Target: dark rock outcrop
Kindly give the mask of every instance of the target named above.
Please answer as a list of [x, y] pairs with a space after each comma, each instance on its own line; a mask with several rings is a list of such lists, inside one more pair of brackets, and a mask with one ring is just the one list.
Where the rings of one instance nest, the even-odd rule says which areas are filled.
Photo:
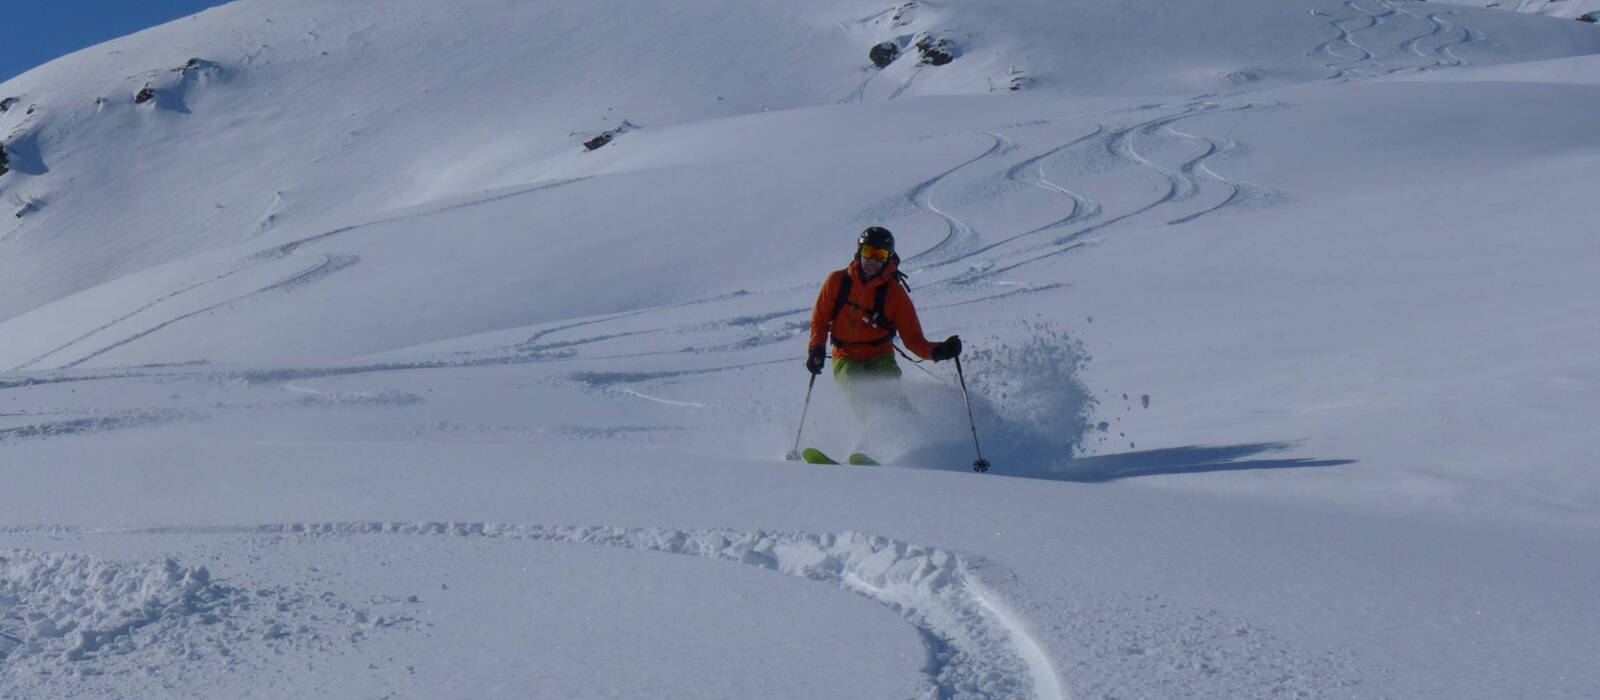
[[1033, 81], [1023, 72], [1012, 66], [1007, 76], [1008, 90], [1013, 91], [1020, 91], [1029, 85]]
[[193, 72], [197, 72], [206, 71], [218, 68], [218, 64], [196, 57], [190, 59], [182, 66], [172, 70], [182, 74], [186, 77]]
[[585, 151], [593, 151], [608, 144], [617, 136], [629, 130], [637, 127], [624, 119], [621, 124], [613, 129], [608, 130], [603, 132], [597, 136], [584, 142]]
[[912, 0], [896, 8], [890, 20], [897, 26], [908, 22], [910, 13], [917, 8], [917, 4], [916, 0]]
[[152, 100], [155, 98], [157, 91], [149, 86], [145, 86], [136, 93], [133, 100], [135, 104], [143, 104]]
[[899, 55], [900, 48], [894, 41], [885, 41], [874, 46], [869, 52], [869, 59], [876, 68], [884, 68], [891, 64]]
[[19, 101], [19, 98], [15, 97], [7, 97], [0, 100], [0, 113], [4, 113], [8, 111], [12, 105]]
[[1600, 23], [1600, 12], [1590, 12], [1575, 18], [1579, 21], [1589, 23]]
[[916, 48], [921, 55], [919, 63], [924, 65], [941, 66], [952, 62], [959, 54], [953, 43], [946, 39], [935, 39], [930, 36], [923, 36], [915, 44]]
[[4, 144], [0, 144], [0, 175], [3, 175], [9, 172], [9, 159], [6, 153]]

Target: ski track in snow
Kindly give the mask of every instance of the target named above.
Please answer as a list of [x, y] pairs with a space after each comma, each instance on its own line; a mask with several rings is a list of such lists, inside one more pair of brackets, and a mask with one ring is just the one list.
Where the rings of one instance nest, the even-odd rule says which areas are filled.
[[[344, 234], [375, 226], [426, 217], [455, 210], [522, 196], [580, 181], [584, 178], [539, 183], [516, 190], [440, 207], [383, 218], [337, 229], [262, 250], [245, 257], [225, 272], [154, 299], [117, 318], [91, 330], [12, 369], [17, 371], [29, 368], [48, 358], [73, 348], [121, 323], [176, 299], [213, 285], [261, 264], [292, 256], [303, 256], [299, 248]], [[360, 262], [359, 256], [319, 254], [315, 263], [269, 284], [144, 327], [64, 364], [62, 368], [77, 367], [90, 360], [188, 319], [211, 312], [255, 296], [277, 290], [292, 289], [326, 277]]]
[[[311, 538], [393, 536], [431, 536], [542, 541], [686, 555], [743, 564], [841, 588], [888, 607], [916, 628], [928, 644], [929, 658], [924, 670], [927, 686], [917, 697], [951, 698], [1032, 698], [1060, 700], [1067, 696], [1042, 644], [1030, 636], [1020, 618], [972, 572], [986, 563], [953, 553], [857, 532], [818, 534], [795, 532], [560, 526], [466, 522], [337, 522], [201, 527], [174, 526], [84, 530], [69, 526], [0, 527], [0, 534], [66, 536], [290, 536]], [[209, 583], [209, 573], [181, 569], [169, 560], [166, 569], [181, 575], [155, 576], [164, 583], [196, 590]], [[134, 636], [141, 625], [132, 624], [91, 634], [96, 648], [116, 643], [137, 648], [137, 641], [117, 639]], [[20, 644], [28, 644], [27, 633], [6, 632]], [[209, 614], [214, 607], [200, 607], [196, 612]]]
[[[1373, 59], [1374, 54], [1358, 42], [1355, 35], [1360, 32], [1374, 29], [1386, 23], [1396, 12], [1394, 8], [1386, 6], [1386, 11], [1378, 13], [1370, 12], [1352, 0], [1348, 0], [1343, 5], [1361, 13], [1363, 17], [1348, 17], [1331, 20], [1329, 24], [1337, 31], [1337, 36], [1319, 45], [1312, 50], [1312, 54], [1322, 53], [1334, 58], [1336, 62], [1325, 65], [1336, 72], [1328, 79], [1334, 81], [1343, 81], [1355, 77], [1357, 67]], [[1338, 52], [1334, 47], [1342, 43], [1360, 53], [1358, 56], [1345, 56]], [[1348, 24], [1364, 20], [1364, 26], [1353, 29]], [[1365, 71], [1368, 77], [1374, 77], [1378, 74]]]
[[[1348, 0], [1344, 6], [1360, 14], [1330, 20], [1329, 24], [1337, 35], [1313, 48], [1309, 55], [1325, 55], [1337, 60], [1324, 65], [1334, 73], [1326, 79], [1333, 82], [1382, 77], [1398, 73], [1468, 66], [1468, 62], [1452, 50], [1458, 46], [1486, 41], [1487, 36], [1480, 32], [1455, 25], [1442, 18], [1447, 12], [1420, 12], [1394, 4], [1388, 0], [1374, 0], [1378, 10], [1369, 9], [1355, 0]], [[1358, 40], [1358, 35], [1385, 27], [1396, 20], [1408, 23], [1415, 22], [1422, 25], [1417, 33], [1399, 41], [1389, 48], [1401, 55], [1421, 59], [1423, 65], [1392, 65], [1379, 57], [1387, 52], [1384, 48]], [[1347, 56], [1337, 48], [1342, 45], [1350, 48], [1355, 53]]]
[[[1071, 213], [1063, 219], [997, 241], [935, 266], [967, 263], [970, 269], [934, 284], [961, 286], [992, 279], [1005, 272], [1066, 253], [1083, 245], [1087, 237], [1112, 226], [1152, 212], [1163, 207], [1197, 199], [1215, 202], [1164, 222], [1168, 225], [1183, 224], [1219, 210], [1271, 195], [1270, 189], [1226, 178], [1210, 168], [1205, 161], [1238, 147], [1234, 142], [1189, 134], [1172, 128], [1177, 122], [1199, 116], [1253, 109], [1253, 104], [1227, 107], [1198, 100], [1179, 111], [1125, 127], [1102, 129], [1071, 141], [1042, 156], [1014, 167], [1012, 173], [1033, 164], [1042, 176], [1032, 181], [1035, 186], [1067, 196], [1073, 202]], [[1044, 164], [1049, 158], [1084, 143], [1095, 143], [1102, 154], [1112, 157], [1118, 168], [1153, 172], [1163, 184], [1153, 199], [1104, 219], [1102, 205], [1042, 177]], [[996, 260], [988, 264], [972, 264], [975, 258], [1043, 232], [1067, 228], [1080, 223], [1087, 225], [1053, 240], [1043, 252], [1015, 261]], [[1199, 146], [1199, 153], [1173, 166], [1162, 165], [1152, 153], [1161, 149], [1186, 149], [1192, 144]]]
[[[1093, 132], [1069, 141], [1038, 156], [1025, 160], [1009, 169], [1005, 175], [1008, 180], [1027, 183], [1050, 192], [1062, 194], [1072, 200], [1073, 206], [1068, 216], [1018, 236], [1062, 227], [1082, 221], [1092, 220], [1103, 213], [1103, 206], [1093, 198], [1070, 189], [1049, 179], [1045, 171], [1045, 162], [1059, 153], [1103, 134], [1108, 127], [1103, 123], [1099, 123]], [[1032, 167], [1033, 171], [1031, 178], [1025, 179], [1023, 174]]]
[[[1106, 130], [1106, 124], [1099, 124], [1095, 131], [1053, 148], [1041, 155], [1024, 160], [1008, 169], [1005, 176], [1008, 180], [1020, 182], [1068, 197], [1073, 203], [1067, 216], [1035, 229], [1005, 237], [972, 250], [965, 255], [943, 262], [932, 263], [930, 267], [936, 268], [960, 262], [966, 262], [979, 255], [1021, 238], [1045, 231], [1059, 228], [1081, 221], [1094, 219], [1102, 213], [1102, 207], [1097, 201], [1059, 185], [1048, 179], [1044, 173], [1044, 165], [1049, 158], [1069, 149], [1102, 136]], [[1031, 167], [1037, 170], [1036, 176], [1028, 180], [1023, 180], [1022, 173]]]
[[922, 65], [918, 65], [902, 85], [898, 86], [888, 99], [893, 100], [901, 96], [914, 82], [924, 69]]
[[965, 222], [939, 208], [933, 201], [933, 190], [941, 182], [952, 175], [978, 162], [996, 155], [1012, 142], [998, 133], [986, 132], [994, 143], [985, 152], [913, 187], [905, 197], [913, 204], [938, 216], [947, 223], [946, 237], [929, 249], [905, 259], [906, 264], [953, 249], [956, 260], [964, 257], [961, 250], [974, 244], [982, 238]]
[[258, 294], [277, 289], [292, 286], [309, 277], [323, 276], [332, 272], [327, 268], [337, 265], [340, 261], [333, 256], [322, 256], [321, 260], [314, 266], [266, 286], [238, 296], [234, 296], [191, 312], [181, 314], [107, 345], [62, 366], [67, 369], [74, 368], [99, 356], [153, 334], [187, 319], [205, 314]]
[[106, 432], [123, 429], [160, 425], [185, 420], [198, 420], [202, 418], [199, 414], [173, 409], [152, 409], [131, 410], [102, 415], [18, 426], [0, 429], [0, 444], [19, 440], [42, 439]]
[[860, 102], [865, 102], [865, 93], [870, 83], [881, 71], [873, 70], [858, 86], [858, 87], [845, 98], [840, 101], [841, 104]]
[[[1226, 194], [1217, 204], [1168, 221], [1170, 225], [1186, 223], [1244, 200], [1265, 198], [1272, 194], [1270, 189], [1228, 178], [1212, 170], [1207, 162], [1212, 156], [1237, 149], [1236, 142], [1186, 133], [1168, 125], [1167, 132], [1180, 136], [1208, 143], [1203, 154], [1183, 164], [1181, 171], [1189, 181], [1197, 183], [1217, 183]], [[1238, 110], [1247, 110], [1252, 108], [1248, 105]]]
[[[1427, 17], [1428, 31], [1408, 39], [1400, 45], [1402, 49], [1428, 62], [1432, 68], [1446, 65], [1445, 61], [1440, 58], [1436, 53], [1424, 50], [1421, 45], [1424, 40], [1436, 38], [1442, 33], [1443, 25], [1433, 19], [1433, 14]], [[1415, 18], [1419, 15], [1407, 12], [1407, 16]]]
[[27, 369], [48, 358], [81, 343], [89, 338], [168, 300], [193, 290], [225, 279], [243, 271], [246, 267], [235, 267], [235, 268], [206, 280], [180, 289], [174, 292], [157, 298], [140, 306], [129, 312], [87, 332], [21, 364], [10, 369], [10, 371], [19, 371]]
[[[1452, 67], [1463, 67], [1470, 64], [1454, 53], [1453, 49], [1458, 46], [1482, 41], [1485, 36], [1472, 30], [1458, 27], [1443, 20], [1440, 13], [1428, 13], [1425, 18], [1432, 29], [1428, 34], [1411, 42], [1412, 50], [1433, 63], [1433, 68]], [[1420, 39], [1441, 39], [1440, 43], [1425, 53], [1420, 49]], [[1458, 28], [1461, 32], [1461, 37], [1445, 40], [1446, 36], [1454, 36]], [[1413, 13], [1405, 13], [1414, 17]]]
[[[1320, 45], [1316, 50], [1340, 61], [1359, 62], [1371, 59], [1373, 54], [1355, 40], [1354, 33], [1373, 28], [1379, 25], [1379, 15], [1368, 13], [1354, 2], [1345, 2], [1346, 6], [1368, 14], [1368, 22], [1365, 26], [1352, 30], [1348, 23], [1358, 21], [1358, 18], [1342, 18], [1333, 20], [1329, 23], [1339, 34], [1335, 37]], [[1345, 56], [1334, 48], [1339, 44], [1345, 44], [1361, 54], [1357, 56]]]
[[[964, 288], [981, 281], [996, 283], [1005, 272], [1072, 251], [1086, 244], [1088, 236], [1170, 204], [1202, 199], [1202, 206], [1163, 223], [1180, 224], [1260, 196], [1269, 190], [1228, 179], [1209, 167], [1206, 161], [1233, 148], [1234, 143], [1177, 131], [1172, 125], [1190, 117], [1251, 109], [1251, 105], [1223, 107], [1207, 102], [1194, 102], [1178, 111], [1128, 126], [1112, 127], [1100, 122], [1093, 129], [1005, 167], [1003, 177], [1064, 197], [1068, 206], [1062, 217], [1040, 227], [985, 243], [985, 237], [934, 199], [939, 186], [971, 166], [1021, 150], [1016, 141], [999, 132], [984, 132], [994, 143], [984, 152], [919, 183], [905, 194], [907, 200], [947, 221], [946, 239], [910, 259], [942, 254], [943, 259], [930, 265], [930, 270], [965, 263], [969, 270], [923, 284], [919, 288]], [[808, 307], [788, 307], [724, 318], [716, 313], [717, 306], [749, 297], [750, 292], [739, 292], [560, 324], [537, 331], [518, 344], [411, 361], [376, 362], [328, 366], [189, 373], [213, 381], [242, 381], [249, 384], [278, 383], [299, 379], [432, 369], [479, 367], [576, 359], [580, 348], [595, 347], [609, 341], [668, 331], [710, 332], [747, 328], [753, 332], [738, 340], [672, 351], [582, 357], [587, 360], [740, 351], [782, 343], [803, 334]], [[1044, 170], [1051, 159], [1088, 147], [1114, 160], [1114, 167], [1155, 173], [1166, 184], [1155, 199], [1109, 216], [1100, 201], [1063, 185]], [[354, 262], [354, 256], [323, 256], [319, 263], [271, 285], [174, 317], [119, 340], [69, 364], [69, 368], [187, 319], [273, 289], [289, 289], [324, 277]], [[249, 261], [273, 260], [300, 254], [305, 246], [360, 229], [533, 193], [578, 181], [568, 180], [544, 183], [503, 194], [370, 221], [268, 248], [250, 256]], [[698, 319], [558, 340], [551, 338], [563, 332], [699, 306], [708, 311]], [[1061, 287], [1046, 282], [949, 302], [941, 307], [980, 303]], [[1074, 227], [1083, 226], [1042, 247], [1008, 254], [1005, 247], [1041, 233]], [[1198, 153], [1169, 167], [1143, 154], [1143, 149], [1189, 149]], [[238, 273], [238, 268], [147, 304], [141, 310]], [[623, 373], [641, 382], [677, 374], [670, 373]], [[594, 386], [595, 374], [585, 373], [572, 378]], [[31, 379], [27, 382], [92, 380], [92, 378]], [[795, 320], [773, 329], [767, 323], [792, 316]], [[91, 333], [50, 353], [53, 354], [95, 335]], [[745, 367], [787, 361], [780, 359], [739, 365]]]

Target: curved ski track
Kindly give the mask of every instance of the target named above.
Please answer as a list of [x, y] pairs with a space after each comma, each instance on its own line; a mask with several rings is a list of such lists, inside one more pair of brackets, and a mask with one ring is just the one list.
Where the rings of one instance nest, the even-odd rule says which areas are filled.
[[[1328, 24], [1336, 30], [1337, 35], [1313, 49], [1312, 54], [1322, 53], [1338, 60], [1325, 65], [1336, 72], [1327, 79], [1334, 81], [1350, 80], [1354, 75], [1358, 67], [1374, 58], [1373, 53], [1356, 41], [1355, 34], [1381, 26], [1397, 11], [1389, 6], [1386, 12], [1374, 13], [1365, 9], [1352, 0], [1347, 0], [1344, 5], [1361, 13], [1362, 17], [1348, 17], [1331, 20]], [[1358, 52], [1358, 56], [1345, 56], [1334, 49], [1337, 44], [1344, 44]], [[1364, 26], [1353, 29], [1347, 24], [1365, 21]], [[1376, 77], [1377, 73], [1367, 72], [1367, 77]]]
[[142, 528], [85, 530], [69, 526], [5, 527], [0, 533], [63, 536], [248, 536], [327, 538], [418, 536], [540, 541], [686, 555], [753, 566], [774, 572], [838, 587], [888, 607], [917, 629], [928, 645], [925, 686], [917, 697], [1065, 700], [1066, 694], [1043, 646], [972, 571], [983, 563], [952, 552], [855, 532], [820, 534], [799, 532], [560, 526], [471, 522], [336, 522], [202, 527], [169, 526]]
[[984, 153], [915, 186], [906, 195], [906, 199], [916, 206], [932, 213], [943, 219], [947, 225], [946, 237], [927, 250], [907, 258], [907, 263], [936, 255], [949, 249], [955, 249], [957, 257], [961, 257], [961, 249], [975, 244], [981, 237], [968, 225], [960, 219], [944, 211], [934, 204], [932, 196], [933, 189], [945, 179], [975, 163], [991, 157], [1013, 145], [1011, 141], [998, 133], [985, 132], [994, 142]]
[[1039, 188], [1064, 195], [1073, 201], [1073, 206], [1068, 216], [1027, 233], [1031, 233], [1063, 227], [1081, 221], [1091, 220], [1101, 215], [1103, 208], [1101, 204], [1091, 197], [1074, 191], [1049, 179], [1044, 168], [1045, 161], [1059, 153], [1104, 133], [1107, 127], [1103, 122], [1096, 125], [1095, 131], [1056, 147], [1038, 156], [1025, 160], [1007, 170], [1005, 177], [1010, 181], [1023, 182], [1023, 173], [1032, 167], [1035, 171], [1027, 183]]
[[[1360, 14], [1330, 20], [1329, 24], [1337, 35], [1313, 48], [1310, 55], [1324, 54], [1337, 60], [1324, 65], [1334, 73], [1326, 79], [1335, 82], [1380, 77], [1408, 71], [1422, 71], [1470, 65], [1452, 50], [1458, 46], [1486, 41], [1487, 37], [1483, 33], [1455, 25], [1442, 18], [1447, 12], [1420, 12], [1394, 4], [1388, 0], [1373, 0], [1379, 10], [1368, 9], [1355, 0], [1346, 0], [1344, 6]], [[1398, 19], [1406, 22], [1415, 21], [1424, 25], [1420, 32], [1400, 41], [1391, 48], [1400, 55], [1414, 57], [1423, 61], [1423, 65], [1392, 65], [1379, 58], [1380, 50], [1357, 40], [1357, 35], [1385, 26]], [[1341, 45], [1348, 46], [1358, 55], [1345, 55], [1336, 48]], [[1425, 48], [1424, 43], [1438, 42], [1431, 48]]]
[[[1059, 255], [1082, 245], [1087, 237], [1114, 225], [1154, 211], [1167, 205], [1188, 202], [1206, 194], [1213, 203], [1164, 222], [1175, 226], [1271, 193], [1270, 189], [1226, 178], [1208, 167], [1207, 160], [1236, 148], [1235, 142], [1189, 134], [1172, 128], [1175, 123], [1198, 116], [1253, 109], [1253, 104], [1225, 107], [1209, 102], [1195, 102], [1179, 111], [1125, 127], [1109, 129], [1102, 127], [1037, 158], [1034, 164], [1042, 175], [1033, 185], [1067, 196], [1073, 203], [1072, 214], [1055, 222], [1004, 238], [957, 258], [933, 265], [937, 267], [966, 262], [970, 270], [933, 284], [968, 285], [1032, 263]], [[1155, 173], [1164, 184], [1154, 199], [1103, 219], [1104, 208], [1091, 198], [1065, 189], [1042, 177], [1045, 160], [1081, 143], [1097, 143], [1102, 155], [1110, 156], [1121, 169], [1131, 168]], [[1004, 265], [995, 260], [988, 264], [971, 265], [972, 259], [1036, 234], [1081, 224], [1087, 224], [1045, 245], [1046, 252]], [[1173, 167], [1162, 164], [1145, 153], [1171, 144], [1172, 140], [1201, 143], [1200, 152]], [[1141, 142], [1149, 142], [1148, 150], [1141, 150]], [[1018, 166], [1028, 168], [1028, 160]]]
[[[1440, 13], [1429, 13], [1422, 15], [1413, 12], [1401, 11], [1408, 16], [1424, 18], [1430, 27], [1430, 32], [1407, 41], [1407, 49], [1431, 63], [1430, 68], [1463, 67], [1470, 64], [1452, 51], [1459, 45], [1482, 42], [1486, 37], [1482, 34], [1466, 28], [1461, 28], [1443, 20]], [[1421, 47], [1421, 42], [1426, 39], [1441, 39], [1440, 44], [1425, 52]], [[1447, 40], [1444, 38], [1454, 35], [1457, 29], [1461, 29], [1461, 37]]]
[[1009, 236], [970, 251], [966, 255], [947, 261], [933, 263], [931, 267], [936, 268], [964, 261], [1020, 238], [1045, 231], [1059, 228], [1098, 217], [1103, 211], [1101, 204], [1092, 198], [1069, 189], [1050, 181], [1044, 173], [1044, 164], [1049, 158], [1069, 149], [1102, 136], [1106, 130], [1106, 124], [1099, 124], [1094, 131], [1055, 147], [1040, 155], [1025, 160], [1007, 169], [1005, 178], [1015, 182], [1023, 182], [1022, 174], [1031, 167], [1036, 169], [1037, 174], [1025, 184], [1068, 197], [1073, 203], [1067, 216], [1035, 229]]

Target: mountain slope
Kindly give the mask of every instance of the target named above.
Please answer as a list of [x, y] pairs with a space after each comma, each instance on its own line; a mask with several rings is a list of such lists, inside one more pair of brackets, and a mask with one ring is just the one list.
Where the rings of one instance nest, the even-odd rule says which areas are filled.
[[[998, 9], [960, 3], [895, 9], [857, 0], [796, 8], [701, 2], [615, 13], [598, 37], [586, 32], [588, 11], [560, 5], [487, 4], [467, 9], [433, 3], [329, 4], [309, 1], [285, 3], [236, 2], [70, 56], [5, 83], [0, 91], [19, 100], [0, 123], [14, 172], [1, 184], [6, 198], [36, 203], [27, 215], [0, 224], [0, 254], [6, 286], [0, 320], [63, 296], [157, 264], [266, 236], [278, 243], [325, 232], [389, 210], [489, 188], [511, 187], [594, 172], [589, 162], [571, 162], [581, 141], [624, 122], [652, 127], [858, 99], [980, 93], [1009, 84], [1013, 68], [1027, 75], [1030, 89], [1067, 97], [1197, 92], [1301, 82], [1326, 75], [1329, 56], [1305, 51], [1352, 26], [1337, 18], [1353, 11], [1337, 3], [1295, 7], [1263, 0], [1199, 9], [1182, 3], [1131, 8], [1121, 3], [1022, 3]], [[1477, 63], [1555, 57], [1595, 50], [1594, 32], [1502, 13], [1479, 13], [1497, 50], [1458, 47]], [[963, 58], [944, 67], [917, 66], [915, 51], [879, 75], [865, 62], [866, 48], [884, 39], [906, 43], [923, 32], [954, 40]], [[1409, 31], [1436, 31], [1411, 13], [1391, 12], [1389, 24]], [[133, 97], [146, 86], [156, 91], [152, 101], [134, 105]]]
[[[0, 86], [23, 99], [0, 117], [12, 169], [0, 190], [33, 207], [0, 227], [0, 695], [259, 695], [827, 697], [1582, 697], [1596, 686], [1593, 593], [1600, 497], [1586, 435], [1596, 396], [1591, 174], [1600, 161], [1588, 124], [1600, 95], [1583, 73], [1600, 49], [1600, 31], [1572, 20], [1419, 2], [975, 2], [684, 3], [626, 10], [580, 3], [242, 2], [63, 58]], [[892, 228], [928, 335], [964, 337], [961, 377], [949, 363], [900, 363], [913, 414], [857, 418], [827, 376], [808, 389], [800, 362], [816, 288], [867, 224]], [[862, 448], [889, 466], [824, 468], [779, 460], [795, 442], [841, 453]], [[922, 33], [955, 52], [947, 65], [918, 65]], [[888, 39], [906, 55], [877, 71], [866, 50]], [[994, 470], [971, 473], [978, 439]]]

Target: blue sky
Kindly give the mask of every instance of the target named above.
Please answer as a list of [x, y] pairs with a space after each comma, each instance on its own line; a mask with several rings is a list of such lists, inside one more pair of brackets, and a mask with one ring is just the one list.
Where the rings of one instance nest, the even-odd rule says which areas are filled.
[[0, 36], [0, 81], [6, 80], [53, 59], [80, 49], [195, 13], [213, 6], [225, 4], [228, 0], [20, 0], [6, 3], [3, 10], [3, 32]]

